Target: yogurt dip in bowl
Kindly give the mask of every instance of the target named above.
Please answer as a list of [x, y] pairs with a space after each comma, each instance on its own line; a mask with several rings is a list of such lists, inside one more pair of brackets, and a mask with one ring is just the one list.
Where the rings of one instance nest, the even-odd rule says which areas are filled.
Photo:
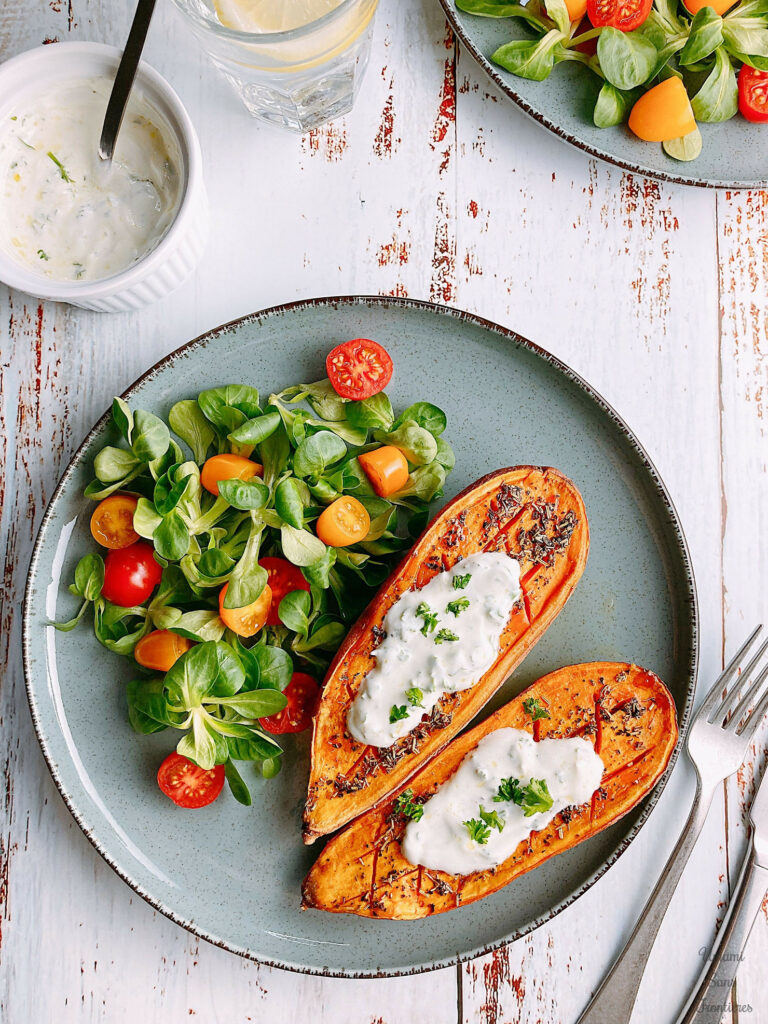
[[202, 253], [207, 234], [208, 218], [199, 144], [188, 116], [172, 88], [147, 65], [140, 65], [111, 166], [98, 157], [98, 140], [119, 54], [116, 48], [90, 43], [65, 43], [46, 46], [14, 58], [0, 68], [0, 280], [34, 295], [66, 301], [92, 309], [118, 311], [138, 308], [167, 294], [190, 274]]

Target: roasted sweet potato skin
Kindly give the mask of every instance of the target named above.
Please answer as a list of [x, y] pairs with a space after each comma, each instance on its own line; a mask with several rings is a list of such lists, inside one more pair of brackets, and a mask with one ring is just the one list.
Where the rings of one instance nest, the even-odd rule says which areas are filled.
[[[349, 633], [329, 669], [313, 731], [311, 770], [304, 819], [304, 841], [309, 843], [356, 818], [395, 789], [466, 726], [530, 650], [565, 604], [582, 574], [588, 554], [589, 532], [583, 501], [575, 485], [556, 469], [522, 466], [499, 470], [486, 476], [457, 496], [434, 520]], [[520, 561], [523, 595], [501, 637], [499, 657], [486, 675], [471, 689], [443, 697], [430, 717], [391, 747], [382, 750], [353, 741], [346, 729], [346, 714], [363, 680], [375, 663], [372, 654], [381, 636], [383, 618], [403, 591], [424, 586], [438, 572], [448, 570], [462, 558], [482, 550], [504, 550]]]
[[[507, 705], [449, 745], [408, 782], [415, 799], [428, 799], [455, 771], [466, 754], [488, 733], [503, 726], [533, 730], [535, 738], [584, 736], [592, 739], [606, 766], [600, 786], [588, 804], [560, 812], [547, 827], [520, 844], [512, 857], [495, 868], [461, 877], [413, 865], [404, 858], [399, 843], [408, 821], [394, 811], [396, 792], [329, 841], [304, 883], [302, 907], [376, 918], [412, 920], [455, 909], [489, 895], [551, 857], [598, 833], [633, 808], [653, 787], [667, 767], [679, 736], [673, 697], [655, 674], [631, 664], [593, 663], [566, 667], [542, 678]], [[523, 707], [524, 699], [535, 696], [547, 705], [551, 717], [534, 723]]]

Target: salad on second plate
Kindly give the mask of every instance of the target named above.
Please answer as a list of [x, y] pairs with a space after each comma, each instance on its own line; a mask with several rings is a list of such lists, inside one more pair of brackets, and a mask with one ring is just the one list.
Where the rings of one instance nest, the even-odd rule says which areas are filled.
[[546, 79], [558, 63], [578, 61], [601, 80], [593, 114], [594, 125], [602, 129], [626, 123], [640, 140], [662, 143], [665, 153], [683, 162], [695, 159], [702, 151], [702, 136], [696, 123], [724, 122], [738, 113], [751, 122], [768, 122], [768, 0], [711, 0], [710, 4], [697, 0], [530, 0], [524, 5], [503, 0], [455, 0], [459, 10], [482, 17], [521, 19], [533, 37], [529, 39], [515, 39], [499, 47], [489, 59], [518, 77], [539, 81]]
[[72, 630], [91, 606], [95, 636], [107, 648], [135, 663], [138, 675], [127, 687], [128, 716], [136, 733], [180, 730], [181, 738], [158, 772], [158, 786], [180, 807], [202, 807], [217, 798], [227, 780], [235, 798], [248, 805], [252, 796], [236, 762], [253, 762], [267, 779], [279, 772], [283, 751], [275, 735], [308, 729], [320, 695], [320, 681], [348, 629], [427, 522], [430, 503], [440, 496], [455, 455], [443, 436], [447, 418], [437, 406], [421, 400], [396, 415], [384, 390], [394, 372], [390, 355], [375, 341], [356, 339], [333, 348], [326, 359], [327, 380], [287, 387], [262, 403], [256, 388], [243, 384], [220, 386], [174, 404], [166, 420], [115, 398], [111, 414], [120, 440], [98, 452], [85, 496], [97, 502], [90, 520], [91, 535], [106, 553], [89, 553], [78, 562], [70, 591], [82, 601], [76, 616], [56, 628]]

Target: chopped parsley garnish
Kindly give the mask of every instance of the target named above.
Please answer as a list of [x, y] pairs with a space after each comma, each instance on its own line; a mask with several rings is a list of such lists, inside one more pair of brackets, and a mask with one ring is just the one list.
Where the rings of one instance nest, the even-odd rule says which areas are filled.
[[407, 705], [397, 706], [398, 705], [393, 705], [390, 710], [389, 717], [389, 722], [392, 724], [400, 720], [407, 718], [409, 713]]
[[480, 818], [489, 826], [496, 829], [501, 833], [504, 827], [504, 820], [500, 818], [498, 812], [494, 810], [490, 811], [486, 811], [481, 804], [479, 810]]
[[463, 822], [469, 833], [470, 838], [479, 844], [483, 845], [487, 844], [491, 831], [490, 827], [482, 820], [474, 819], [475, 818]]
[[523, 791], [517, 778], [509, 777], [500, 781], [497, 794], [493, 798], [493, 802], [503, 802], [510, 801], [517, 804], [522, 804], [523, 796]]
[[60, 176], [65, 182], [72, 183], [73, 179], [69, 175], [63, 165], [53, 152], [49, 151], [47, 155], [54, 163], [58, 167]]
[[546, 781], [542, 779], [538, 780], [532, 778], [525, 790], [525, 794], [522, 805], [525, 817], [533, 816], [533, 814], [546, 812], [552, 807], [553, 799], [549, 793]]
[[441, 644], [444, 642], [453, 642], [459, 640], [459, 636], [450, 630], [443, 628], [445, 629], [440, 629], [434, 638], [434, 642], [437, 644]]
[[423, 707], [423, 691], [417, 687], [406, 689], [405, 693], [408, 700], [409, 704], [415, 707]]
[[552, 807], [553, 799], [550, 794], [545, 780], [530, 779], [528, 786], [521, 786], [520, 781], [512, 777], [501, 780], [497, 793], [493, 798], [493, 802], [505, 802], [509, 801], [521, 807], [525, 816], [529, 817], [536, 813], [542, 813], [547, 811]]
[[459, 598], [452, 601], [447, 604], [447, 611], [451, 612], [454, 616], [458, 616], [461, 612], [469, 607], [470, 603], [469, 598]]
[[531, 716], [532, 721], [534, 722], [540, 719], [548, 719], [551, 717], [549, 711], [541, 702], [539, 698], [535, 697], [530, 697], [523, 701], [523, 707], [526, 713]]
[[418, 821], [423, 817], [424, 809], [422, 805], [413, 801], [413, 789], [410, 787], [397, 796], [394, 802], [394, 809], [396, 813], [401, 814], [414, 821]]
[[416, 615], [424, 619], [424, 623], [421, 628], [421, 633], [425, 636], [434, 630], [438, 622], [438, 615], [430, 609], [426, 602], [421, 602], [416, 610]]
[[49, 256], [46, 254], [44, 250], [40, 249], [37, 250], [37, 255], [38, 255], [40, 259], [47, 261], [49, 260]]
[[454, 575], [453, 580], [453, 588], [459, 590], [465, 589], [470, 581], [471, 579], [471, 574], [466, 574], [464, 575]]

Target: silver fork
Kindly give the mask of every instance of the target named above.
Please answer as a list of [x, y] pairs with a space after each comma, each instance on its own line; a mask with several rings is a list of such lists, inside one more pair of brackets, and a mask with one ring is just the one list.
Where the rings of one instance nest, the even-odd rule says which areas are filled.
[[752, 652], [763, 628], [758, 626], [732, 659], [705, 698], [688, 731], [687, 750], [697, 772], [697, 787], [692, 809], [676, 845], [625, 947], [602, 982], [577, 1024], [628, 1024], [647, 962], [659, 928], [691, 852], [702, 829], [718, 785], [740, 767], [753, 737], [768, 707], [768, 692], [762, 693], [768, 674], [768, 663], [760, 670], [739, 700], [739, 695], [758, 668], [768, 647], [768, 640], [763, 641], [739, 675], [743, 658]]

